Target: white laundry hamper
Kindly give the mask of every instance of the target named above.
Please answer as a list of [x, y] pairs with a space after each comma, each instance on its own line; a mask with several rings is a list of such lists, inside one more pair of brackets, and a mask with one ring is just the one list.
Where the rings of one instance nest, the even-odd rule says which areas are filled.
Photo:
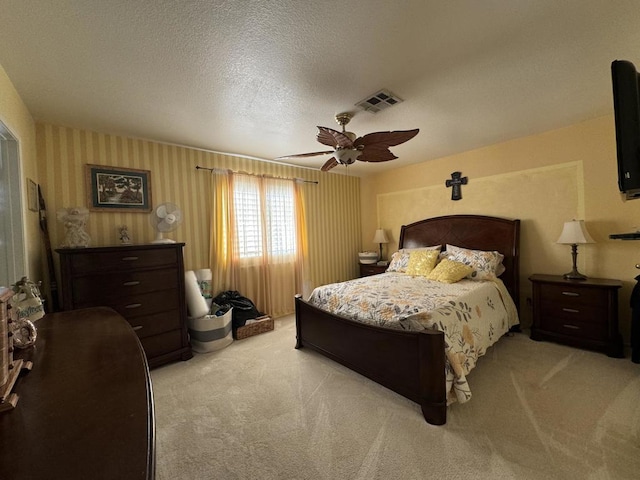
[[190, 338], [190, 342], [193, 350], [198, 353], [206, 353], [216, 351], [226, 347], [233, 342], [232, 323], [232, 307], [226, 313], [220, 316], [212, 315], [206, 315], [199, 317], [188, 317], [188, 330]]

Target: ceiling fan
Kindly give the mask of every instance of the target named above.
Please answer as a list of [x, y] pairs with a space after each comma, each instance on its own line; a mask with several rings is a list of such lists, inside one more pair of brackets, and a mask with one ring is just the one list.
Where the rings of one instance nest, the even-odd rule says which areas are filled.
[[373, 162], [382, 162], [399, 158], [389, 151], [389, 147], [401, 144], [411, 139], [418, 133], [419, 129], [400, 131], [374, 132], [357, 138], [354, 133], [345, 131], [345, 125], [349, 123], [353, 115], [347, 112], [338, 114], [334, 117], [337, 123], [342, 126], [342, 132], [337, 131], [330, 128], [318, 126], [317, 141], [334, 149], [334, 150], [289, 155], [276, 158], [276, 160], [334, 154], [321, 168], [322, 171], [327, 171], [340, 164], [349, 165], [356, 161]]

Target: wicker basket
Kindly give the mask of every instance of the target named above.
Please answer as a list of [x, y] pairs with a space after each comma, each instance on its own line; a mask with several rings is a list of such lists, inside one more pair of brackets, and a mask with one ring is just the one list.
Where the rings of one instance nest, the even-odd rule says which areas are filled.
[[233, 331], [233, 337], [237, 340], [243, 339], [252, 336], [269, 331], [274, 330], [274, 321], [271, 317], [267, 316], [259, 317], [256, 320], [256, 321], [241, 327], [239, 327]]

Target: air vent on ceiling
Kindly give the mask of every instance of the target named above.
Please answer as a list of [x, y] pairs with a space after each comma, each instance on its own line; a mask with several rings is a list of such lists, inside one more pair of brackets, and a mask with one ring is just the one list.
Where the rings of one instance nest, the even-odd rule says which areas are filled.
[[383, 89], [355, 104], [364, 110], [374, 114], [382, 110], [402, 102], [403, 100], [387, 90]]

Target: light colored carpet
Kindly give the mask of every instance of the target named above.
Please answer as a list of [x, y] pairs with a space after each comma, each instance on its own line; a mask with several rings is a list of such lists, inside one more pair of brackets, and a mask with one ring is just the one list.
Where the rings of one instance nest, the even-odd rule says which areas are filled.
[[195, 479], [369, 479], [640, 479], [640, 367], [629, 360], [544, 342], [533, 342], [523, 333], [501, 339], [478, 364], [469, 379], [474, 398], [464, 405], [455, 404], [449, 408], [447, 425], [436, 427], [425, 423], [418, 405], [308, 349], [295, 350], [295, 325], [293, 315], [277, 320], [274, 331], [237, 341], [219, 352], [197, 355], [189, 361], [170, 364], [152, 371], [156, 410], [157, 480]]

